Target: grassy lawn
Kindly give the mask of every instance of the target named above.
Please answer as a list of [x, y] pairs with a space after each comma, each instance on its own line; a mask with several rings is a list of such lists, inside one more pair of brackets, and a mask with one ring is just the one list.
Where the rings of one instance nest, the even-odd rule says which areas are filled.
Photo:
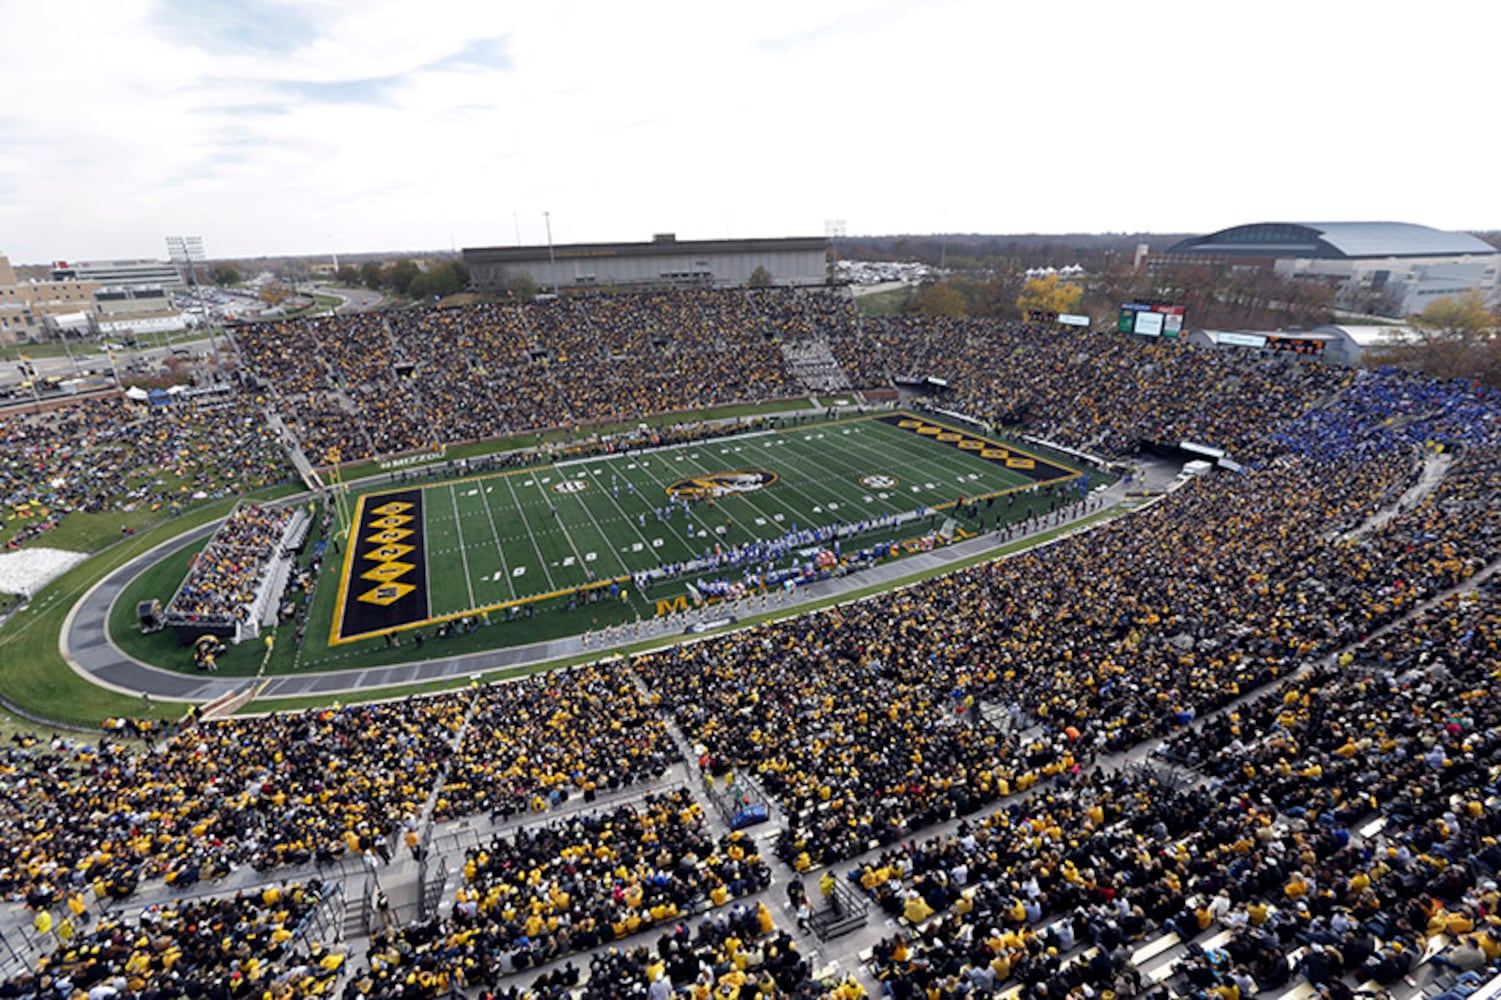
[[[168, 523], [120, 541], [42, 588], [30, 604], [0, 628], [0, 660], [7, 666], [0, 674], [0, 694], [26, 712], [61, 723], [90, 727], [111, 716], [143, 714], [140, 698], [119, 694], [88, 682], [67, 666], [57, 644], [65, 618], [75, 602], [104, 575], [158, 543], [191, 528], [226, 515], [236, 502], [228, 499], [198, 509]], [[165, 719], [186, 712], [187, 705], [157, 702], [153, 714]]]
[[314, 293], [314, 302], [310, 305], [286, 314], [285, 319], [295, 319], [318, 313], [330, 311], [341, 305], [345, 300], [336, 296]]
[[[60, 342], [13, 344], [0, 346], [0, 359], [8, 361], [19, 361], [23, 353], [27, 359], [66, 357], [69, 350]], [[93, 345], [79, 343], [71, 345], [75, 353], [92, 353], [94, 349]]]
[[916, 288], [901, 287], [854, 297], [855, 306], [861, 315], [876, 317], [883, 317], [899, 315], [907, 303], [916, 293]]
[[[69, 669], [58, 650], [57, 639], [69, 608], [98, 578], [166, 538], [224, 515], [233, 505], [221, 502], [119, 543], [50, 584], [27, 610], [0, 629], [0, 655], [9, 667], [0, 677], [0, 690], [6, 698], [35, 715], [68, 724], [94, 728], [106, 717], [142, 714], [140, 699], [94, 686]], [[851, 594], [749, 619], [736, 627], [790, 616], [908, 584], [1046, 542], [1079, 525], [1045, 531], [951, 566], [917, 573], [894, 584], [867, 587]], [[388, 699], [461, 687], [471, 682], [466, 679], [391, 687], [370, 691], [370, 698], [344, 696], [343, 701]], [[593, 652], [514, 670], [486, 672], [480, 679], [485, 682], [600, 658]], [[328, 697], [257, 701], [248, 711], [296, 710], [330, 703]], [[0, 732], [39, 732], [37, 725], [0, 711]], [[625, 652], [638, 652], [677, 643], [681, 636], [664, 635], [630, 646]], [[158, 702], [151, 714], [172, 719], [186, 710], [185, 704]], [[431, 642], [428, 648], [444, 655], [464, 651], [455, 638], [452, 645]], [[371, 666], [385, 658], [383, 644], [373, 640]], [[1105, 511], [1086, 520], [1088, 524], [1121, 515], [1120, 511]], [[411, 645], [390, 652], [394, 659], [411, 659]], [[187, 551], [172, 556], [185, 566]], [[483, 629], [470, 639], [488, 639]]]
[[[183, 508], [174, 509], [165, 505], [155, 510], [145, 506], [129, 511], [77, 512], [68, 513], [56, 527], [31, 539], [27, 544], [80, 552], [96, 552], [124, 536], [136, 534], [167, 521], [180, 511], [193, 509], [208, 501], [192, 501]], [[285, 483], [273, 488], [257, 492], [257, 496], [273, 500], [303, 491], [301, 484]], [[28, 522], [24, 520], [9, 520], [0, 525], [0, 548]]]

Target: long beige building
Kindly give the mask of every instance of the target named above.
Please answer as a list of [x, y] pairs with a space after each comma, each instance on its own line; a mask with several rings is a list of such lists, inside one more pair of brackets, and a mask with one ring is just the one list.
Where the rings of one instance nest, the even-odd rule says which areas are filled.
[[46, 329], [45, 317], [83, 314], [96, 317], [100, 309], [95, 295], [100, 286], [94, 281], [74, 279], [20, 282], [8, 258], [0, 254], [0, 343], [8, 344], [27, 341], [39, 337]]

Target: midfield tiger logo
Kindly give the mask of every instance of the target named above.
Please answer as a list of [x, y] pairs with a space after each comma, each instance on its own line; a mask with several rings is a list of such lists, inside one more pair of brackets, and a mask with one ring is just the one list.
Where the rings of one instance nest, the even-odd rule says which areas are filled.
[[779, 477], [777, 473], [762, 469], [752, 470], [737, 470], [687, 478], [673, 483], [665, 489], [669, 495], [685, 499], [708, 499], [753, 492], [775, 483]]

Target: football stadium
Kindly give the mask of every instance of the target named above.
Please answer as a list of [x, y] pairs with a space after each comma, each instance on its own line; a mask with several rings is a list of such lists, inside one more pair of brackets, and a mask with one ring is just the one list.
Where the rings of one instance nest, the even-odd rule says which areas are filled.
[[256, 322], [227, 329], [221, 379], [206, 391], [140, 399], [113, 390], [0, 412], [8, 591], [0, 624], [0, 696], [17, 723], [0, 767], [0, 986], [7, 997], [111, 998], [832, 998], [1489, 998], [1501, 953], [1501, 659], [1501, 397], [1474, 382], [1330, 364], [1321, 357], [1042, 322], [860, 314], [845, 288], [647, 288]]

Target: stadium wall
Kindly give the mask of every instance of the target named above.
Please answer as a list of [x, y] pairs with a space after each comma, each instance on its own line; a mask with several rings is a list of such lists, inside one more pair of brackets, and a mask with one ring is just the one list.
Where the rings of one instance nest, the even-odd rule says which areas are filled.
[[462, 253], [474, 287], [481, 292], [501, 292], [524, 275], [538, 286], [550, 290], [581, 288], [665, 286], [704, 287], [745, 287], [758, 267], [764, 267], [776, 285], [810, 285], [827, 283], [826, 243], [821, 237], [733, 241], [679, 241], [666, 236], [650, 243], [560, 245], [555, 247], [466, 248]]

